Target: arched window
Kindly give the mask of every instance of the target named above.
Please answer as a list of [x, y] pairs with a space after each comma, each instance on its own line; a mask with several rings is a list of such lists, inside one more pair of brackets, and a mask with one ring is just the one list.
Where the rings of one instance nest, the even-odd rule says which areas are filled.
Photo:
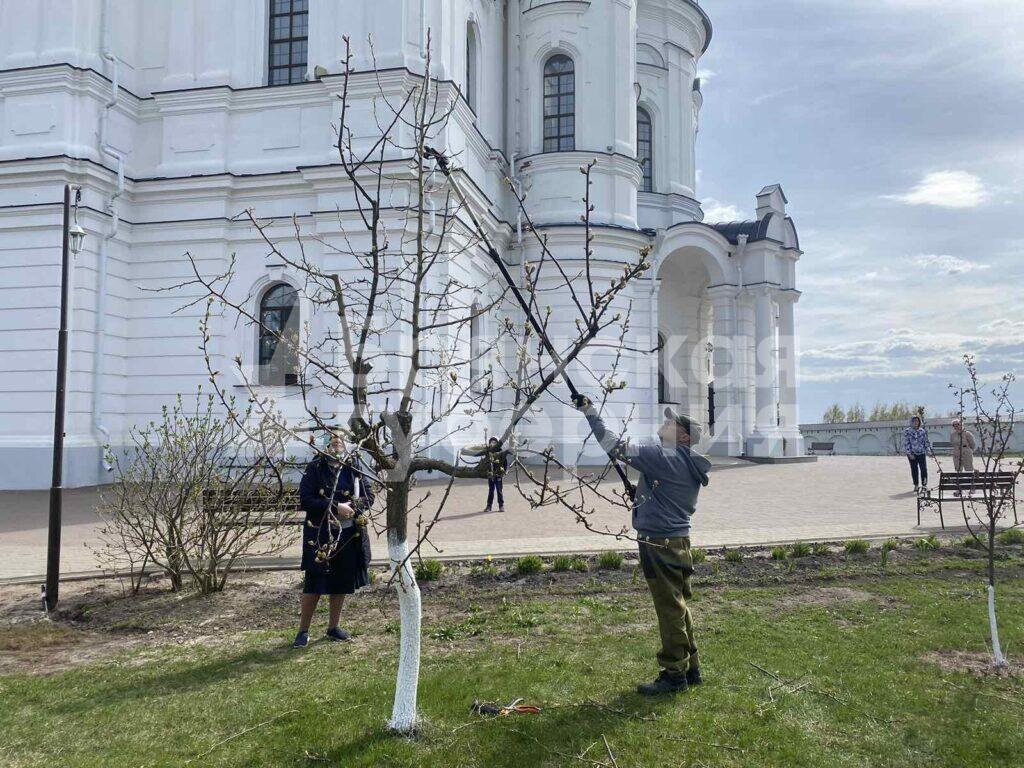
[[562, 54], [556, 54], [548, 59], [544, 66], [543, 151], [547, 152], [575, 150], [575, 140], [574, 96], [575, 92], [574, 63], [570, 57]]
[[265, 292], [259, 306], [258, 378], [261, 385], [294, 385], [298, 383], [298, 361], [297, 346], [299, 338], [298, 292], [288, 284], [278, 283]]
[[467, 102], [471, 109], [477, 110], [478, 50], [478, 42], [476, 29], [474, 23], [470, 22], [467, 24], [466, 43], [466, 70], [465, 81]]
[[269, 63], [268, 84], [272, 85], [304, 82], [307, 66], [308, 32], [308, 0], [270, 0], [269, 33]]
[[653, 145], [652, 122], [649, 114], [645, 109], [637, 107], [637, 159], [643, 173], [641, 191], [648, 192], [653, 192]]

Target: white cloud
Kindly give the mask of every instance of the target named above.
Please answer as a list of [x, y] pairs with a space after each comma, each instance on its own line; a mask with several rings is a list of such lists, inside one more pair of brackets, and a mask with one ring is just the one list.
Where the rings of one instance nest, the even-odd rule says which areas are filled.
[[704, 212], [704, 222], [709, 224], [716, 223], [743, 220], [744, 216], [743, 211], [734, 205], [723, 203], [713, 198], [708, 198], [702, 202], [702, 208]]
[[957, 209], [978, 207], [990, 197], [979, 177], [964, 171], [939, 171], [927, 174], [910, 192], [898, 195], [889, 195], [884, 197], [911, 205], [928, 205]]
[[948, 274], [964, 274], [972, 271], [988, 269], [990, 265], [977, 262], [946, 254], [921, 254], [913, 258], [913, 263], [917, 266], [928, 269], [937, 269]]

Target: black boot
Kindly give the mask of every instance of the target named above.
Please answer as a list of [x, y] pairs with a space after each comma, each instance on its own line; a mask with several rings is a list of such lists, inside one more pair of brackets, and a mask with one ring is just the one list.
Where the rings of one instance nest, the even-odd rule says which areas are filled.
[[686, 692], [688, 689], [687, 679], [685, 674], [673, 674], [666, 670], [662, 670], [657, 679], [650, 683], [641, 684], [637, 688], [638, 693], [645, 696], [654, 696], [682, 692]]
[[686, 673], [686, 680], [688, 685], [691, 686], [701, 685], [703, 681], [699, 667], [695, 667], [691, 666]]

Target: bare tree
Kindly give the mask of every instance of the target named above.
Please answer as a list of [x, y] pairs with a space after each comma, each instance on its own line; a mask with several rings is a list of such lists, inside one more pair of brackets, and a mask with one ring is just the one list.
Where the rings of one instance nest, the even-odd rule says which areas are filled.
[[[429, 57], [424, 77], [391, 78], [372, 72], [353, 74], [347, 37], [335, 143], [349, 206], [338, 212], [338, 233], [329, 236], [306, 232], [295, 219], [286, 238], [274, 223], [261, 220], [250, 210], [245, 215], [276, 260], [302, 279], [296, 289], [311, 313], [296, 333], [268, 326], [253, 308], [254, 296], [236, 293], [234, 257], [221, 274], [207, 275], [189, 253], [194, 276], [177, 287], [199, 288], [208, 321], [243, 322], [295, 357], [306, 428], [341, 430], [353, 453], [364, 457], [380, 486], [383, 511], [370, 514], [370, 524], [386, 531], [392, 583], [397, 591], [401, 629], [399, 662], [391, 728], [405, 734], [415, 730], [420, 653], [421, 595], [409, 560], [428, 539], [456, 479], [486, 478], [486, 459], [470, 466], [459, 462], [457, 444], [483, 422], [518, 454], [514, 464], [537, 484], [538, 504], [555, 500], [585, 522], [589, 515], [585, 491], [596, 487], [608, 469], [585, 478], [558, 461], [550, 446], [530, 447], [520, 430], [543, 406], [564, 396], [558, 385], [570, 370], [607, 395], [619, 388], [612, 368], [595, 373], [581, 353], [600, 344], [620, 346], [628, 323], [627, 287], [649, 268], [646, 248], [633, 261], [612, 267], [595, 259], [592, 246], [590, 190], [593, 163], [581, 167], [583, 242], [580, 254], [564, 265], [530, 221], [519, 189], [507, 184], [525, 217], [538, 256], [525, 265], [519, 286], [506, 281], [498, 253], [490, 246], [488, 227], [465, 202], [462, 170], [438, 165], [448, 157], [431, 147], [444, 147], [457, 94], [449, 85], [431, 81]], [[274, 400], [257, 385], [242, 357], [235, 358], [233, 371], [261, 416], [273, 418]], [[426, 471], [448, 477], [448, 486], [432, 511], [411, 496], [418, 475]], [[229, 405], [221, 362], [205, 334], [203, 346], [210, 374], [233, 422], [246, 431], [249, 421]], [[571, 332], [548, 335], [553, 319], [544, 297], [556, 292], [569, 297], [575, 314]], [[371, 87], [375, 130], [368, 139], [365, 112], [356, 110], [350, 95], [358, 87], [362, 106]], [[550, 468], [561, 466], [560, 486], [550, 482]], [[281, 429], [296, 431], [294, 420], [282, 420]], [[410, 519], [416, 519], [416, 535], [410, 535]], [[480, 326], [492, 329], [485, 343]], [[527, 457], [541, 463], [526, 470]]]
[[963, 517], [970, 534], [987, 555], [987, 578], [988, 608], [993, 658], [995, 666], [1006, 666], [1006, 660], [1000, 644], [995, 600], [997, 539], [1000, 529], [1012, 512], [1015, 527], [1018, 523], [1014, 502], [1014, 487], [1024, 472], [1024, 460], [1008, 458], [1014, 425], [1018, 413], [1013, 404], [1010, 391], [1016, 377], [1011, 373], [1004, 374], [988, 392], [980, 377], [973, 356], [965, 354], [964, 361], [968, 376], [968, 384], [962, 388], [950, 385], [956, 393], [958, 402], [957, 415], [966, 429], [973, 426], [978, 443], [978, 454], [975, 459], [981, 463], [980, 472], [972, 479], [966, 480], [960, 492], [960, 500]]

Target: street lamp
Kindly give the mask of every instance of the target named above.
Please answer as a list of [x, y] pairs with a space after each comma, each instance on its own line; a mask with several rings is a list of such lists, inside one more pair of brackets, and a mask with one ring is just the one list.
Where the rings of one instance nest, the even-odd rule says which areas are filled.
[[64, 185], [60, 322], [58, 336], [52, 478], [50, 497], [46, 582], [44, 589], [44, 599], [47, 610], [51, 610], [57, 605], [59, 582], [62, 503], [62, 477], [67, 363], [68, 311], [70, 256], [80, 253], [84, 241], [85, 233], [77, 220], [81, 189], [75, 187], [74, 212], [74, 222], [71, 216], [71, 185]]
[[78, 206], [81, 196], [81, 192], [80, 188], [76, 188], [75, 193], [75, 199], [73, 211], [74, 219], [70, 226], [68, 233], [70, 250], [73, 256], [77, 256], [81, 252], [85, 237], [85, 232], [78, 222]]

